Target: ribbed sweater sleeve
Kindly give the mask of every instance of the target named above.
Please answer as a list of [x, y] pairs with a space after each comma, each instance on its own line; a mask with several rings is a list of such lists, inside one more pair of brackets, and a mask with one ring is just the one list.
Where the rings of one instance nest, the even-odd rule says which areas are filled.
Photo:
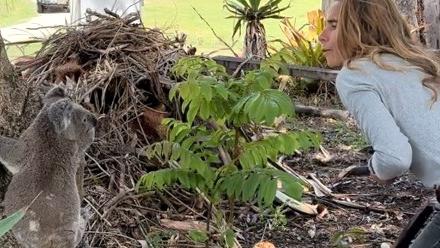
[[363, 133], [367, 138], [374, 149], [374, 153], [369, 162], [370, 169], [380, 180], [388, 180], [399, 176], [406, 172], [410, 167], [412, 159], [412, 150], [407, 138], [400, 130], [391, 114], [387, 109], [382, 101], [375, 85], [377, 83], [374, 78], [360, 70], [343, 68], [338, 75], [336, 82], [337, 91], [343, 104], [346, 108], [354, 117]]

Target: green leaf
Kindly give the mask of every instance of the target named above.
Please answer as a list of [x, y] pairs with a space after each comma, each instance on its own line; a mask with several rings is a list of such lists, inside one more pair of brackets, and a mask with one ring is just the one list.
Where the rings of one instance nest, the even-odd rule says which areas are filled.
[[206, 232], [205, 231], [195, 230], [190, 230], [188, 234], [190, 239], [196, 242], [202, 243], [208, 240], [209, 238]]
[[172, 143], [173, 142], [177, 139], [176, 138], [181, 132], [188, 131], [190, 127], [185, 123], [176, 123], [172, 129], [171, 130], [169, 135], [169, 139]]
[[40, 192], [31, 202], [29, 205], [22, 208], [17, 211], [16, 212], [1, 220], [0, 221], [0, 237], [1, 237], [11, 230], [25, 215], [28, 209], [41, 194], [43, 192]]
[[171, 89], [169, 93], [169, 99], [170, 101], [174, 99], [176, 96], [176, 94], [178, 90], [178, 86], [176, 85], [174, 85]]
[[[243, 7], [250, 8], [250, 6], [247, 1], [248, 0], [237, 0], [239, 3], [243, 5]], [[229, 2], [231, 1], [226, 1]]]
[[191, 188], [191, 184], [189, 176], [187, 172], [185, 171], [180, 171], [177, 173], [178, 179], [182, 185], [184, 187], [188, 189]]
[[264, 206], [268, 206], [272, 204], [275, 198], [277, 186], [277, 184], [276, 180], [272, 179], [267, 179], [269, 180], [265, 180], [261, 185], [260, 183], [260, 190], [258, 198], [260, 205]]
[[192, 88], [190, 83], [188, 82], [184, 82], [186, 83], [181, 83], [180, 85], [176, 86], [179, 93], [182, 98], [186, 100], [187, 98], [191, 96], [191, 88]]
[[249, 117], [256, 123], [260, 123], [264, 121], [267, 114], [268, 113], [264, 111], [268, 109], [264, 106], [268, 103], [268, 98], [264, 97], [261, 97], [258, 103], [257, 110], [258, 111], [250, 113]]
[[187, 118], [189, 123], [192, 123], [194, 120], [196, 116], [199, 111], [200, 107], [200, 101], [199, 99], [195, 99], [189, 107], [189, 109], [187, 113]]
[[259, 175], [255, 173], [251, 173], [247, 179], [243, 182], [242, 191], [242, 198], [241, 200], [245, 202], [250, 201], [254, 196], [261, 182], [262, 183], [263, 183], [260, 179]]
[[226, 245], [226, 247], [231, 248], [236, 246], [234, 244], [235, 240], [235, 234], [233, 230], [229, 228], [223, 233], [223, 235]]
[[236, 174], [228, 178], [227, 184], [225, 184], [226, 188], [226, 194], [231, 198], [235, 198], [239, 195], [236, 195], [236, 190], [239, 190], [241, 187], [242, 178], [241, 178], [240, 174]]
[[210, 116], [210, 106], [209, 102], [207, 102], [203, 101], [205, 102], [200, 105], [200, 112], [199, 114], [200, 116], [203, 120], [207, 120]]
[[245, 152], [240, 155], [239, 160], [241, 167], [245, 170], [249, 170], [253, 168], [253, 163], [252, 159], [253, 159], [250, 153], [249, 152]]
[[265, 123], [268, 124], [272, 125], [274, 122], [276, 117], [278, 117], [282, 115], [279, 105], [276, 101], [270, 100], [268, 100], [267, 103], [262, 111], [266, 113], [265, 118]]
[[235, 25], [233, 29], [233, 32], [232, 37], [234, 38], [236, 34], [241, 28], [241, 19], [239, 19]]
[[13, 228], [24, 216], [26, 211], [24, 210], [26, 209], [20, 209], [20, 210], [0, 221], [0, 237], [1, 237]]
[[216, 90], [216, 94], [219, 94], [224, 100], [228, 100], [229, 93], [224, 86], [225, 85], [218, 84], [214, 86], [215, 92]]
[[257, 10], [258, 10], [260, 4], [260, 0], [249, 0], [251, 5], [252, 9], [256, 11]]
[[302, 185], [298, 182], [294, 180], [283, 180], [283, 190], [281, 190], [289, 196], [299, 201], [300, 201], [302, 196], [303, 190], [304, 190]]
[[212, 100], [213, 95], [213, 91], [210, 85], [203, 83], [201, 85], [200, 83], [201, 91], [201, 96], [208, 102]]
[[272, 74], [268, 73], [270, 72], [263, 72], [265, 71], [258, 73], [256, 76], [256, 81], [258, 84], [261, 90], [268, 89], [272, 86], [273, 81], [272, 78]]

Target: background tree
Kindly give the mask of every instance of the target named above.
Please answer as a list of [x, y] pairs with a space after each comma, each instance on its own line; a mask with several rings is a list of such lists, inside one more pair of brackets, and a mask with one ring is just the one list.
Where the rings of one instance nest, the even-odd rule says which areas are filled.
[[224, 5], [227, 10], [233, 14], [227, 18], [236, 18], [237, 22], [234, 27], [233, 33], [233, 37], [239, 32], [241, 31], [241, 27], [246, 23], [246, 31], [244, 39], [244, 57], [248, 58], [252, 56], [258, 59], [266, 57], [267, 49], [266, 32], [264, 26], [261, 22], [262, 20], [271, 18], [276, 19], [280, 19], [285, 18], [279, 14], [290, 7], [290, 5], [283, 7], [278, 6], [282, 0], [270, 0], [265, 4], [261, 4], [261, 0], [226, 0]]
[[[11, 104], [11, 97], [16, 87], [16, 75], [12, 65], [9, 60], [6, 52], [5, 45], [2, 37], [0, 32], [0, 135], [4, 135], [8, 133], [10, 125], [8, 121], [9, 113]], [[7, 172], [4, 166], [0, 165], [0, 199], [3, 199], [5, 192], [10, 181], [11, 177]]]
[[[39, 92], [34, 90], [34, 86], [22, 79], [11, 63], [7, 55], [5, 43], [0, 32], [0, 135], [10, 137], [18, 137], [21, 133], [30, 123], [36, 115], [41, 107], [41, 102]], [[0, 199], [2, 199], [11, 177], [6, 170], [4, 166], [0, 164]]]
[[330, 7], [332, 3], [336, 1], [337, 0], [322, 0], [322, 9], [324, 12]]
[[0, 74], [0, 134], [4, 133], [9, 125], [8, 123], [8, 119], [12, 94], [16, 88], [16, 75], [13, 67], [8, 58], [6, 51], [5, 44], [2, 37], [0, 32], [0, 69], [1, 67]]
[[[425, 0], [394, 0], [400, 12], [404, 17], [411, 27], [412, 31], [413, 29], [414, 38], [421, 41], [425, 45], [425, 38], [423, 32], [423, 27], [424, 23], [423, 20], [424, 18], [423, 7], [422, 7]], [[322, 9], [324, 12], [330, 7], [332, 3], [336, 2], [338, 0], [322, 0]]]

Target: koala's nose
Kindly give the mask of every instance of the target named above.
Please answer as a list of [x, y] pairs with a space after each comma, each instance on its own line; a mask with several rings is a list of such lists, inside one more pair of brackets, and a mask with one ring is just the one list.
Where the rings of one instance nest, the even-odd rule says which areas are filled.
[[89, 115], [89, 122], [93, 125], [91, 126], [96, 127], [97, 123], [97, 118], [95, 116], [91, 115]]

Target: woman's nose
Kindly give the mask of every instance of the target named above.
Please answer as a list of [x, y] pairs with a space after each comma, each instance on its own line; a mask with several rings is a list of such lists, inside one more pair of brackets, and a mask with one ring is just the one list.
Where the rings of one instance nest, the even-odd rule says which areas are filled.
[[326, 34], [325, 30], [322, 32], [321, 33], [318, 37], [318, 39], [321, 44], [325, 43], [327, 39], [326, 38]]

